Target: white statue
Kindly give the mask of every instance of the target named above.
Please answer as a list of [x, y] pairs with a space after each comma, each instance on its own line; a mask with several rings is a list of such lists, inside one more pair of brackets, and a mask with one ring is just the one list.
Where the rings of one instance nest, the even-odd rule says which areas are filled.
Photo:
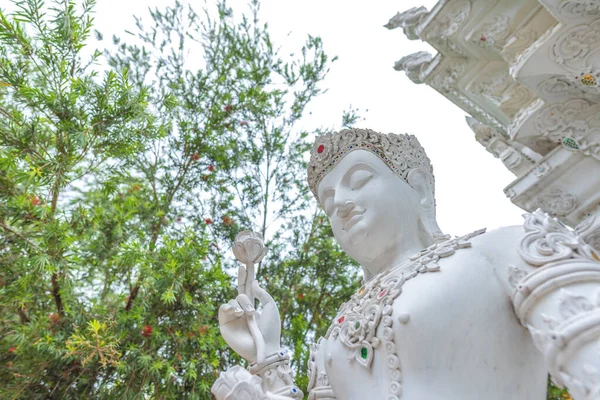
[[[369, 130], [353, 129], [318, 137], [311, 152], [308, 175], [309, 186], [329, 218], [336, 240], [363, 268], [365, 285], [341, 306], [326, 335], [311, 347], [309, 399], [363, 400], [368, 399], [445, 400], [545, 400], [548, 371], [558, 385], [566, 385], [575, 400], [600, 399], [600, 257], [576, 233], [540, 211], [525, 215], [525, 226], [503, 228], [486, 233], [484, 229], [453, 239], [441, 233], [435, 218], [434, 181], [430, 162], [415, 137], [408, 135], [382, 134]], [[240, 270], [240, 296], [220, 308], [219, 319], [223, 336], [232, 348], [251, 363], [248, 371], [237, 366], [223, 373], [212, 388], [217, 399], [298, 399], [304, 395], [294, 384], [287, 356], [280, 348], [280, 317], [273, 299], [253, 281], [253, 262], [264, 255], [259, 238], [244, 232], [236, 243], [236, 256], [248, 265]], [[253, 296], [262, 304], [262, 311], [255, 310]]]

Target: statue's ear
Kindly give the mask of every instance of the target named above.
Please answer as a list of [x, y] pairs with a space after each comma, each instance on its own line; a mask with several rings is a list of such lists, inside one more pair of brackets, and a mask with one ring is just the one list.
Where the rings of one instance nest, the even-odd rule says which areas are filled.
[[416, 191], [419, 198], [419, 203], [422, 208], [429, 211], [435, 208], [435, 201], [433, 191], [433, 178], [430, 172], [423, 168], [415, 168], [409, 172], [407, 179], [410, 186]]
[[421, 233], [421, 238], [424, 242], [429, 244], [437, 242], [442, 242], [448, 239], [448, 236], [443, 234], [438, 225], [436, 219], [435, 201], [433, 187], [433, 177], [430, 171], [422, 168], [417, 168], [409, 172], [407, 179], [409, 184], [415, 191], [418, 197], [419, 203], [419, 221]]

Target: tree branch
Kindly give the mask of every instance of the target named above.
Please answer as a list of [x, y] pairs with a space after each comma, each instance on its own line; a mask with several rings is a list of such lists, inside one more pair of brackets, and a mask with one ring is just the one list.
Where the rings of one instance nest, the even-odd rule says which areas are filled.
[[63, 310], [62, 299], [60, 293], [60, 288], [58, 282], [58, 275], [55, 271], [52, 275], [51, 279], [52, 285], [52, 295], [54, 299], [56, 305], [57, 311], [57, 312], [61, 317], [63, 314]]

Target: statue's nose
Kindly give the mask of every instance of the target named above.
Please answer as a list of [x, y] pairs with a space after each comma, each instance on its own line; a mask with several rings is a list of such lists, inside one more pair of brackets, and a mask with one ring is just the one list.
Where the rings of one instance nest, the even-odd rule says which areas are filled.
[[338, 217], [343, 219], [344, 218], [348, 216], [351, 211], [355, 208], [355, 203], [352, 201], [347, 200], [342, 204], [340, 204], [337, 208], [337, 213]]

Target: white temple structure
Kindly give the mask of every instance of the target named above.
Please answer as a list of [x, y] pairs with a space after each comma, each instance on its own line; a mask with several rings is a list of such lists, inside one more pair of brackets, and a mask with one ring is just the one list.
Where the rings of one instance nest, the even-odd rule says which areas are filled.
[[[529, 212], [541, 208], [559, 218], [568, 225], [575, 226], [591, 215], [600, 216], [600, 0], [440, 0], [430, 12], [421, 7], [398, 13], [385, 26], [390, 29], [401, 28], [409, 39], [426, 41], [437, 51], [437, 56], [423, 51], [406, 56], [397, 62], [393, 68], [404, 72], [414, 83], [426, 83], [468, 113], [467, 123], [475, 133], [476, 140], [503, 163], [517, 178], [503, 190], [513, 203]], [[600, 231], [595, 231], [593, 243], [600, 249]]]

